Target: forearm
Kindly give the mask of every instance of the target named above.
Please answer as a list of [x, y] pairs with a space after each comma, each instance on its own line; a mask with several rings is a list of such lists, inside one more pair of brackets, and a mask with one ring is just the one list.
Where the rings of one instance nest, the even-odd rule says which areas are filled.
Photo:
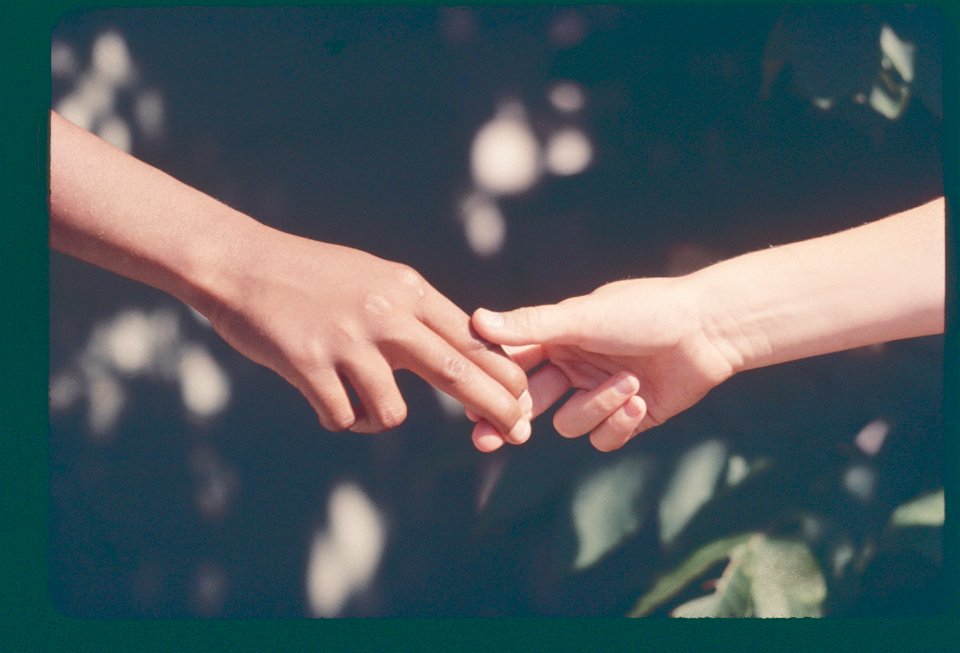
[[114, 148], [51, 112], [50, 181], [50, 244], [55, 249], [111, 271], [156, 287], [199, 309], [209, 304], [215, 287], [224, 283], [230, 268], [239, 264], [240, 244], [254, 232], [265, 229], [263, 225], [152, 167]]
[[881, 342], [940, 333], [944, 327], [945, 260], [944, 241], [944, 199], [938, 200], [869, 224], [827, 236], [742, 255], [691, 274], [689, 279], [704, 308], [703, 328], [709, 340], [729, 359], [735, 372]]

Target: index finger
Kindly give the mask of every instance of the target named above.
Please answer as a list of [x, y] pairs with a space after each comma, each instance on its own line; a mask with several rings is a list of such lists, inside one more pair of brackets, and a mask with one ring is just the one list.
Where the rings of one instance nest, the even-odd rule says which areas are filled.
[[446, 296], [432, 288], [424, 298], [423, 311], [420, 317], [423, 323], [444, 339], [455, 349], [459, 351], [492, 378], [498, 382], [515, 397], [519, 397], [527, 388], [527, 378], [524, 370], [505, 353], [502, 347], [480, 337], [472, 327], [469, 316]]
[[529, 437], [530, 425], [517, 398], [501, 384], [435, 332], [418, 322], [412, 331], [394, 343], [395, 350], [391, 356], [395, 366], [410, 370], [436, 387], [461, 402], [466, 408], [490, 421], [499, 432], [507, 434], [510, 441], [522, 441]]
[[[551, 363], [549, 363], [532, 374], [529, 380], [529, 390], [532, 400], [531, 419], [537, 417], [562, 397], [572, 387], [564, 372]], [[480, 420], [474, 427], [472, 433], [472, 439], [476, 448], [482, 452], [489, 452], [498, 449], [505, 440], [504, 436], [493, 426], [485, 420]]]

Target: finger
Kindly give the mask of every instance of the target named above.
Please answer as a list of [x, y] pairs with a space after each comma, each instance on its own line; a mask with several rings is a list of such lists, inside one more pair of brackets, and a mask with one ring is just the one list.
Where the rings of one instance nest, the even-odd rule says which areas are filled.
[[346, 360], [340, 367], [358, 396], [362, 409], [350, 430], [360, 433], [377, 433], [397, 427], [406, 419], [407, 408], [395, 380], [393, 370], [386, 360], [378, 355], [363, 357], [353, 356]]
[[503, 346], [502, 348], [509, 358], [518, 365], [525, 371], [528, 371], [546, 359], [546, 352], [542, 345], [526, 345], [522, 346]]
[[570, 381], [561, 369], [552, 364], [547, 364], [529, 377], [529, 389], [532, 400], [531, 417], [535, 418], [544, 412], [564, 395], [571, 387]]
[[[536, 416], [533, 412], [534, 401], [529, 390], [525, 390], [518, 399], [521, 410], [523, 414], [528, 420], [532, 420]], [[474, 422], [478, 422], [483, 418], [468, 408], [465, 408], [464, 411], [467, 418]]]
[[[529, 377], [529, 393], [530, 403], [529, 416], [531, 420], [544, 412], [567, 392], [571, 387], [570, 382], [561, 370], [552, 364], [547, 364]], [[483, 423], [482, 418], [473, 411], [466, 409], [465, 411], [468, 418], [475, 422]], [[494, 428], [487, 424], [490, 429]]]
[[[544, 348], [539, 345], [531, 345], [515, 347], [506, 346], [502, 348], [508, 356], [524, 370], [528, 371], [545, 360], [546, 354]], [[521, 404], [521, 408], [528, 412], [524, 407], [528, 401], [532, 404], [531, 393], [527, 389], [518, 399]], [[469, 409], [465, 409], [465, 414], [468, 419], [474, 422], [480, 421], [481, 417]], [[530, 420], [540, 413], [529, 414]], [[531, 379], [528, 376], [528, 387]]]
[[502, 447], [505, 441], [499, 432], [488, 422], [484, 420], [476, 424], [472, 431], [471, 438], [475, 448], [482, 452], [487, 453], [494, 451]]
[[426, 294], [424, 300], [423, 323], [433, 330], [495, 380], [505, 387], [514, 397], [518, 397], [527, 387], [527, 379], [523, 369], [509, 358], [500, 346], [487, 341], [479, 336], [471, 326], [469, 316], [444, 295], [435, 290]]
[[566, 342], [583, 328], [578, 301], [562, 305], [545, 305], [521, 308], [501, 313], [480, 309], [474, 312], [471, 322], [478, 333], [484, 338], [492, 342], [504, 345], [522, 345]]
[[639, 380], [630, 372], [620, 372], [612, 376], [603, 383], [590, 390], [581, 390], [577, 392], [560, 407], [554, 415], [553, 422], [558, 433], [568, 438], [580, 436], [593, 430], [625, 404], [628, 399], [636, 394], [640, 385]]
[[646, 404], [641, 397], [634, 395], [619, 409], [590, 433], [590, 442], [598, 451], [609, 452], [620, 448], [635, 435], [646, 413]]
[[356, 417], [348, 395], [339, 376], [333, 368], [326, 368], [321, 371], [315, 372], [308, 377], [304, 377], [297, 385], [316, 412], [322, 426], [329, 431], [341, 431], [350, 428], [356, 421]]
[[530, 421], [524, 416], [518, 399], [500, 383], [449, 344], [445, 339], [418, 322], [419, 329], [411, 333], [407, 333], [395, 343], [394, 361], [397, 366], [408, 369], [459, 401], [474, 414], [484, 417], [500, 432], [506, 434], [509, 441], [523, 441], [530, 436]]

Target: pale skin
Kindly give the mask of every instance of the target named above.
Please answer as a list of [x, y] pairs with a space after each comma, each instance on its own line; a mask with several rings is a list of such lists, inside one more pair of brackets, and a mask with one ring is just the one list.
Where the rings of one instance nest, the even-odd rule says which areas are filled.
[[[218, 334], [245, 356], [276, 371], [307, 398], [325, 429], [373, 433], [396, 427], [406, 419], [407, 407], [394, 379], [394, 370], [408, 369], [464, 404], [514, 444], [529, 438], [531, 401], [524, 371], [495, 347], [472, 334], [468, 316], [409, 267], [358, 250], [296, 236], [273, 229], [109, 145], [51, 111], [50, 138], [50, 244], [59, 251], [169, 293], [206, 316]], [[359, 401], [351, 402], [347, 388], [353, 388]]]
[[[637, 279], [608, 283], [589, 294], [550, 305], [527, 307], [499, 314], [480, 308], [471, 319], [479, 335], [503, 346], [528, 370], [547, 360], [529, 379], [535, 417], [573, 388], [576, 392], [555, 412], [554, 425], [560, 434], [571, 438], [589, 433], [590, 442], [602, 452], [618, 449], [639, 433], [657, 426], [695, 404], [716, 386], [742, 371], [883, 342], [943, 333], [945, 305], [945, 201], [942, 197], [902, 213], [831, 235], [745, 254], [680, 277]], [[473, 430], [474, 445], [482, 451], [496, 450], [505, 441], [493, 426], [481, 419]]]

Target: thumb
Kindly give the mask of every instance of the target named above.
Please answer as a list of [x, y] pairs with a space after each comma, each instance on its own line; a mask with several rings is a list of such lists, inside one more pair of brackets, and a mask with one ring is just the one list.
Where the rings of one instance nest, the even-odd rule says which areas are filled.
[[573, 305], [545, 305], [521, 308], [506, 312], [495, 312], [484, 309], [477, 309], [472, 317], [472, 325], [481, 336], [494, 343], [504, 345], [522, 345], [552, 343], [557, 345], [575, 335], [571, 328], [576, 325]]

